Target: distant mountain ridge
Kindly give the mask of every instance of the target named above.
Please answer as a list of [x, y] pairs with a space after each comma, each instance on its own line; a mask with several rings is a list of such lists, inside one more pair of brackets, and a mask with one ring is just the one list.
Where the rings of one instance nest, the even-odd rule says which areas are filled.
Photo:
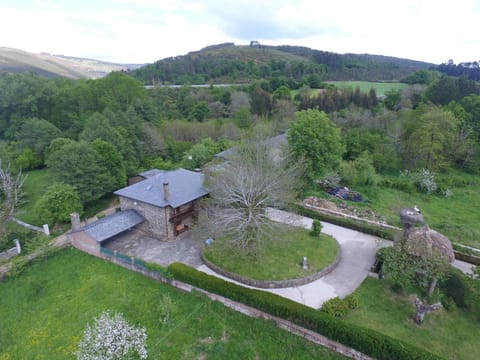
[[284, 77], [296, 82], [335, 80], [367, 80], [371, 81], [390, 80], [399, 80], [415, 71], [433, 68], [435, 64], [407, 59], [379, 55], [361, 54], [340, 54], [312, 49], [307, 47], [286, 45], [280, 46], [261, 45], [253, 40], [250, 45], [236, 45], [232, 43], [217, 44], [208, 46], [198, 51], [193, 51], [181, 56], [166, 58], [140, 68], [132, 72], [134, 76], [149, 84], [156, 83], [181, 84], [186, 83], [196, 84], [214, 82], [249, 82], [254, 80]]
[[123, 64], [111, 63], [98, 60], [60, 55], [53, 55], [46, 53], [36, 54], [17, 49], [5, 47], [0, 47], [0, 72], [11, 72], [15, 73], [24, 72], [34, 72], [41, 76], [50, 78], [53, 77], [64, 77], [73, 79], [90, 78], [97, 78], [102, 77], [113, 71], [132, 70], [143, 65], [129, 64]]

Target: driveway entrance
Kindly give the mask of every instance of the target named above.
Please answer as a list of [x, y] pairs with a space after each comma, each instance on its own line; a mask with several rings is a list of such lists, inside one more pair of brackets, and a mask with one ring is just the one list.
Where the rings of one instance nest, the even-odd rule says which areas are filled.
[[156, 263], [166, 267], [174, 262], [180, 262], [196, 268], [203, 264], [201, 257], [201, 252], [202, 244], [191, 239], [190, 235], [186, 233], [179, 239], [168, 241], [163, 241], [155, 239], [140, 231], [135, 229], [126, 232], [105, 242], [103, 246], [113, 251], [117, 251], [120, 253], [138, 258], [148, 262]]

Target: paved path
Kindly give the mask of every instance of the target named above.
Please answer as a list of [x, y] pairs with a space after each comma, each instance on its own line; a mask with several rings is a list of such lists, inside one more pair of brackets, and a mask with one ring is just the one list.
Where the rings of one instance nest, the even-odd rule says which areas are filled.
[[460, 270], [466, 274], [471, 275], [475, 274], [474, 273], [474, 269], [475, 265], [462, 261], [458, 260], [454, 260], [454, 261], [452, 264], [452, 266]]
[[[363, 281], [368, 274], [375, 260], [375, 255], [377, 248], [385, 246], [390, 246], [391, 242], [369, 235], [327, 223], [322, 223], [323, 228], [322, 232], [332, 236], [339, 242], [342, 253], [342, 258], [338, 266], [329, 274], [317, 280], [305, 285], [294, 287], [275, 289], [260, 289], [268, 291], [304, 304], [313, 308], [320, 308], [323, 303], [328, 300], [337, 296], [343, 297], [353, 292]], [[312, 219], [275, 209], [269, 209], [269, 215], [272, 220], [303, 227], [311, 229]], [[214, 272], [205, 265], [201, 265], [197, 269], [222, 278], [228, 281], [235, 282]]]

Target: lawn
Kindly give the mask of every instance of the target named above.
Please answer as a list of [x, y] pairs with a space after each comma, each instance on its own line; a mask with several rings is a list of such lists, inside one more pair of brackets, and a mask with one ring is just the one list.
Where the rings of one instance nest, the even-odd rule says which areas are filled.
[[[259, 250], [262, 255], [255, 257], [240, 254], [237, 248], [225, 245], [226, 239], [219, 239], [204, 252], [207, 259], [228, 271], [257, 280], [280, 280], [300, 278], [320, 271], [335, 261], [338, 251], [338, 243], [331, 237], [323, 234], [319, 237], [314, 237], [310, 235], [308, 230], [281, 224], [274, 230], [275, 236], [270, 239], [267, 238], [263, 240]], [[308, 260], [309, 270], [302, 270], [302, 260], [305, 255]]]
[[[16, 215], [20, 219], [30, 224], [38, 226], [42, 226], [45, 222], [40, 218], [35, 210], [35, 206], [37, 201], [45, 192], [49, 186], [53, 184], [52, 177], [49, 169], [46, 168], [42, 169], [25, 172], [26, 178], [23, 188], [24, 194], [23, 202]], [[108, 194], [94, 202], [87, 204], [87, 205], [81, 218], [87, 218], [95, 215], [113, 204], [117, 201], [115, 196]]]
[[[270, 322], [249, 318], [208, 299], [200, 294], [185, 293], [166, 285], [158, 283], [151, 279], [72, 249], [67, 249], [47, 260], [35, 263], [19, 276], [0, 283], [0, 359], [75, 359], [74, 352], [86, 326], [96, 316], [106, 310], [123, 313], [126, 320], [135, 325], [145, 327], [148, 335], [147, 345], [150, 359], [342, 359], [342, 357], [277, 328]], [[162, 300], [166, 297], [171, 298], [173, 305], [169, 307], [170, 319], [164, 323], [165, 311]]]
[[23, 173], [26, 177], [23, 188], [24, 194], [23, 203], [19, 209], [17, 216], [20, 219], [30, 224], [41, 226], [45, 223], [37, 215], [35, 211], [35, 205], [38, 199], [44, 194], [46, 190], [52, 183], [51, 175], [48, 169], [43, 169], [26, 172]]
[[332, 84], [339, 88], [349, 88], [356, 89], [358, 86], [362, 92], [369, 92], [371, 88], [375, 89], [377, 96], [385, 95], [386, 92], [390, 90], [401, 90], [410, 86], [407, 84], [396, 82], [379, 82], [357, 81], [327, 81], [328, 84]]
[[376, 212], [385, 216], [388, 223], [399, 226], [401, 226], [399, 212], [402, 207], [412, 207], [416, 205], [420, 208], [426, 222], [432, 228], [446, 235], [451, 241], [475, 247], [480, 249], [480, 207], [476, 205], [480, 203], [480, 185], [476, 184], [463, 187], [450, 187], [453, 195], [449, 198], [439, 195], [428, 195], [415, 192], [411, 193], [407, 193], [399, 190], [387, 188], [378, 188], [374, 190], [360, 187], [356, 189], [362, 193], [366, 193], [371, 203], [367, 206]]
[[[368, 201], [364, 203], [347, 202], [348, 206], [363, 209], [370, 209], [385, 218], [388, 224], [402, 227], [399, 216], [400, 208], [418, 206], [422, 212], [425, 222], [432, 228], [447, 236], [452, 242], [470, 246], [480, 248], [480, 207], [476, 205], [480, 203], [480, 181], [477, 176], [453, 171], [449, 173], [436, 176], [436, 180], [440, 187], [451, 191], [451, 196], [447, 197], [440, 194], [425, 194], [414, 190], [409, 192], [389, 187], [355, 186], [351, 189], [357, 191]], [[341, 202], [338, 198], [329, 195], [324, 191], [317, 188], [306, 191], [303, 197], [316, 196], [336, 202]], [[389, 181], [396, 182], [397, 178], [391, 177]]]
[[464, 311], [457, 309], [450, 311], [442, 309], [437, 312], [425, 315], [425, 322], [420, 326], [416, 325], [412, 319], [416, 309], [408, 296], [401, 296], [393, 293], [384, 281], [367, 278], [361, 286], [354, 294], [358, 297], [360, 304], [359, 308], [350, 312], [346, 317], [345, 321], [377, 330], [394, 338], [400, 339], [426, 349], [432, 352], [450, 359], [475, 360], [480, 358], [480, 347], [478, 341], [480, 334], [480, 324], [469, 318]]

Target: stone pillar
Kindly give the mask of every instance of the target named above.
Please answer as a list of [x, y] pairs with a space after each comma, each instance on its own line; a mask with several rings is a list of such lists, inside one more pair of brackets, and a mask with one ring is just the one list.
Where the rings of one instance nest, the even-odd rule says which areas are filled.
[[20, 254], [21, 252], [21, 247], [20, 243], [18, 239], [15, 239], [14, 242], [15, 242], [17, 254]]
[[44, 224], [43, 227], [44, 234], [47, 236], [50, 236], [50, 232], [48, 224]]
[[80, 217], [78, 213], [74, 212], [75, 213], [70, 214], [71, 223], [72, 227], [72, 231], [76, 231], [80, 230]]

